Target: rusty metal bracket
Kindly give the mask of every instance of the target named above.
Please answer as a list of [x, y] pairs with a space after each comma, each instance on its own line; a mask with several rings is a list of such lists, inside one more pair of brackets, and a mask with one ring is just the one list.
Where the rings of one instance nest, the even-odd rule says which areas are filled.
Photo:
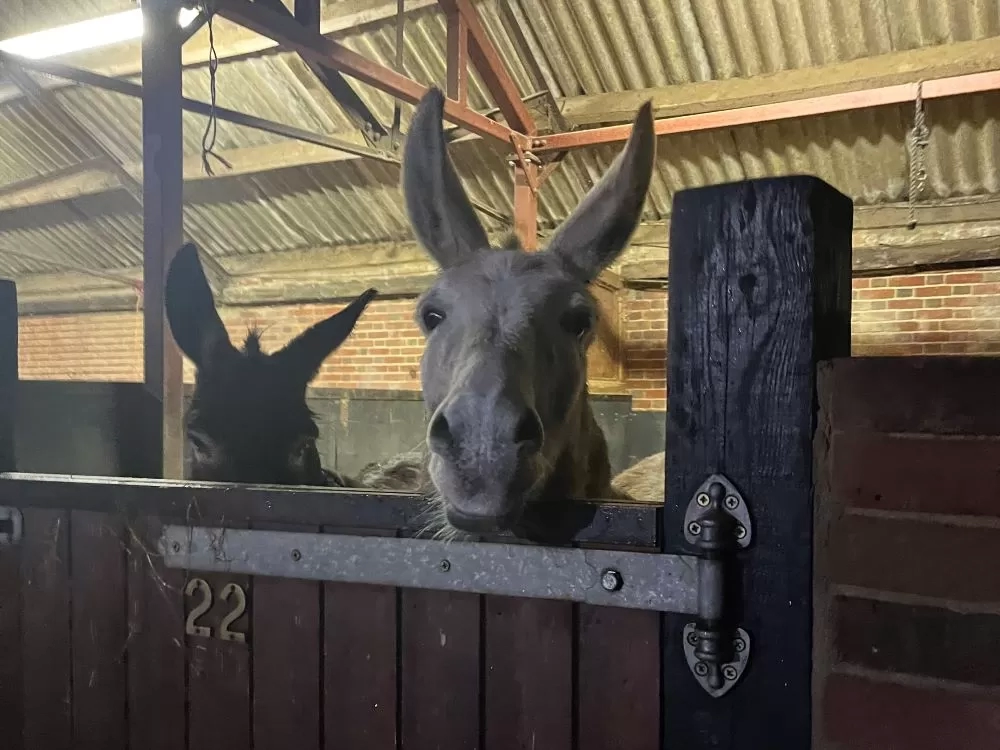
[[727, 620], [727, 578], [733, 555], [739, 550], [748, 548], [752, 538], [751, 520], [745, 500], [734, 485], [722, 474], [713, 474], [695, 491], [684, 516], [684, 539], [698, 551], [698, 609], [696, 621], [685, 624], [683, 648], [686, 660], [698, 683], [713, 697], [719, 698], [734, 687], [746, 669], [750, 653], [750, 635], [743, 629], [735, 626]]
[[535, 171], [529, 168], [529, 162], [539, 164], [540, 160], [532, 153], [523, 149], [517, 138], [516, 139], [512, 133], [510, 142], [515, 152], [516, 158], [510, 162], [516, 166], [520, 166], [526, 182], [533, 196], [537, 196], [539, 184]]
[[16, 544], [21, 540], [23, 533], [23, 518], [20, 510], [12, 507], [0, 507], [0, 546], [6, 546]]

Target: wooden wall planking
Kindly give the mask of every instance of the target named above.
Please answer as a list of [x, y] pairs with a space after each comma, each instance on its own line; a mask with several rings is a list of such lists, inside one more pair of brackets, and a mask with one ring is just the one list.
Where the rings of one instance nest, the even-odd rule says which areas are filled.
[[70, 579], [70, 545], [69, 512], [49, 510], [24, 509], [24, 534], [21, 544], [22, 566], [22, 631], [21, 646], [23, 663], [26, 667], [23, 673], [23, 742], [26, 750], [69, 750], [73, 747], [71, 594]]
[[82, 750], [128, 750], [127, 698], [127, 672], [126, 659], [128, 643], [127, 612], [128, 606], [126, 552], [124, 519], [112, 515], [85, 511], [71, 511], [70, 542], [72, 574], [71, 616], [73, 747]]

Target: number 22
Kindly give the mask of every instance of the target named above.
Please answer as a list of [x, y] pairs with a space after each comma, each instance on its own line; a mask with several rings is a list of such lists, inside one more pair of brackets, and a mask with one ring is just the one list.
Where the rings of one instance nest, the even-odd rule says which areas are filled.
[[[185, 632], [190, 635], [205, 637], [211, 637], [212, 633], [209, 627], [197, 624], [198, 619], [212, 608], [213, 595], [210, 585], [202, 578], [192, 578], [185, 587], [185, 594], [192, 597], [197, 593], [201, 593], [201, 601], [189, 612], [185, 626]], [[220, 598], [224, 601], [235, 600], [233, 609], [223, 618], [220, 624], [218, 636], [221, 640], [245, 643], [247, 638], [244, 633], [231, 630], [230, 626], [246, 611], [246, 598], [245, 593], [241, 587], [233, 583], [228, 583], [222, 590]]]

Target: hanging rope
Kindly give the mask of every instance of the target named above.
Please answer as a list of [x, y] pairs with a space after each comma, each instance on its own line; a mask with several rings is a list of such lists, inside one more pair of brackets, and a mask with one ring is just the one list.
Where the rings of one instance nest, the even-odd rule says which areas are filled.
[[201, 4], [201, 12], [206, 18], [209, 40], [210, 105], [210, 112], [202, 140], [202, 162], [205, 173], [210, 176], [215, 175], [208, 157], [214, 158], [231, 170], [232, 164], [214, 151], [217, 135], [218, 120], [215, 113], [217, 96], [216, 91], [216, 83], [218, 64], [218, 58], [214, 43], [214, 34], [213, 25], [214, 9], [209, 1]]
[[[405, 0], [397, 0], [397, 10], [395, 34], [395, 69], [397, 73], [403, 74], [404, 30]], [[401, 119], [401, 101], [395, 97], [393, 119], [390, 134], [390, 144], [393, 149], [397, 148], [400, 133]]]
[[917, 200], [922, 193], [925, 186], [927, 176], [924, 151], [929, 144], [929, 130], [927, 126], [922, 95], [922, 81], [917, 83], [917, 90], [915, 102], [914, 125], [908, 132], [906, 138], [906, 145], [908, 161], [908, 225], [911, 230], [915, 228], [917, 224], [915, 208]]

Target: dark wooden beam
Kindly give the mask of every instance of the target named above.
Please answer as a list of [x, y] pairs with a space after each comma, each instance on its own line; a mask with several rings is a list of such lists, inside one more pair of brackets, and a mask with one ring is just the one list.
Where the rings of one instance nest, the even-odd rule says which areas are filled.
[[713, 473], [722, 472], [744, 496], [753, 524], [752, 539], [727, 590], [731, 605], [722, 622], [743, 627], [750, 636], [749, 668], [726, 696], [714, 699], [695, 682], [684, 657], [682, 629], [692, 617], [664, 616], [663, 748], [693, 750], [759, 750], [763, 748], [810, 748], [811, 738], [813, 467], [817, 364], [822, 360], [850, 355], [850, 272], [852, 201], [816, 178], [798, 177], [750, 181], [683, 191], [674, 196], [670, 266], [667, 446], [667, 494], [661, 530], [665, 552], [691, 552], [684, 538], [685, 512], [696, 489]]
[[[215, 115], [216, 119], [307, 143], [324, 146], [356, 155], [383, 161], [397, 162], [397, 158], [387, 153], [352, 141], [348, 139], [310, 131], [218, 106], [213, 109], [210, 103], [182, 97], [180, 106], [184, 110], [207, 117]], [[143, 87], [127, 80], [106, 76], [48, 60], [24, 60], [0, 52], [0, 63], [10, 59], [14, 60], [23, 68], [135, 98], [143, 98]], [[503, 128], [502, 124], [490, 120], [494, 125]], [[295, 24], [294, 19], [288, 19], [287, 23]]]
[[[388, 130], [382, 125], [349, 83], [339, 71], [319, 61], [306, 59], [305, 64], [352, 121], [373, 144], [379, 139], [388, 134]], [[320, 21], [320, 0], [295, 0], [294, 16], [280, 0], [257, 0], [260, 4], [275, 13], [295, 20], [312, 33], [319, 35]]]
[[[0, 641], [18, 646], [0, 649], [0, 725], [11, 729], [10, 739], [5, 741], [5, 746], [15, 750], [22, 747], [25, 707], [24, 671], [26, 666], [22, 654], [22, 633], [23, 609], [21, 604], [24, 576], [21, 551], [22, 545], [17, 543], [0, 548], [0, 602], [5, 602], [0, 608]], [[18, 315], [16, 286], [11, 280], [0, 280], [0, 471], [6, 472], [16, 470], [15, 432], [18, 397]], [[0, 533], [12, 533], [13, 519], [5, 518], [0, 521]]]
[[164, 308], [164, 286], [170, 260], [183, 243], [183, 183], [182, 76], [180, 39], [173, 32], [179, 5], [173, 0], [148, 0], [144, 5], [145, 32], [142, 47], [143, 77], [142, 100], [143, 154], [143, 245], [144, 379], [146, 387], [160, 405], [157, 429], [161, 437], [162, 473], [165, 478], [181, 478], [183, 471], [183, 403], [182, 358], [167, 324]]
[[472, 62], [510, 127], [518, 132], [530, 135], [536, 133], [536, 127], [530, 112], [523, 102], [515, 84], [500, 55], [479, 18], [471, 0], [439, 0], [439, 4], [448, 16], [459, 14], [466, 25], [469, 41], [469, 52]]
[[321, 0], [294, 0], [294, 16], [297, 21], [306, 28], [319, 33], [322, 13], [322, 5]]
[[18, 365], [18, 318], [17, 291], [15, 283], [9, 280], [0, 280], [0, 472], [15, 471], [15, 432], [17, 401]]

